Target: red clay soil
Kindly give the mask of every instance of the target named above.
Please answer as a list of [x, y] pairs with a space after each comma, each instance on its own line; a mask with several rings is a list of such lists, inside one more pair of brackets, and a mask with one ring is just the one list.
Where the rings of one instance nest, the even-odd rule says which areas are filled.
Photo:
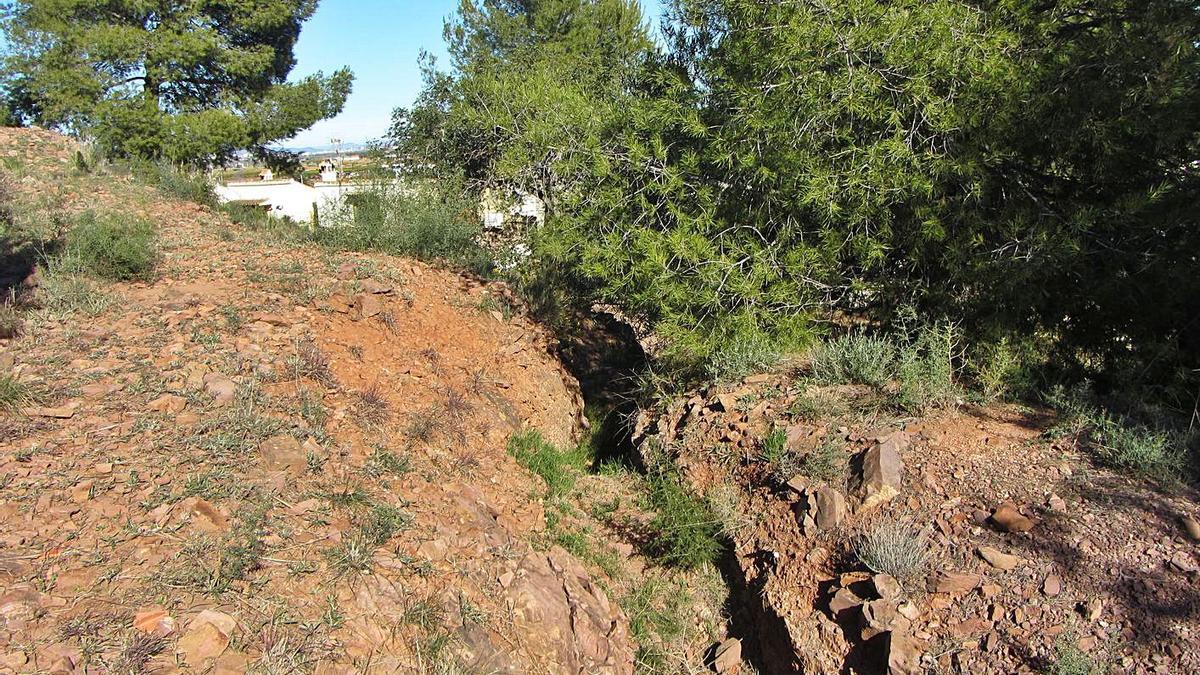
[[527, 535], [544, 527], [539, 483], [506, 453], [506, 439], [517, 430], [538, 429], [554, 443], [569, 443], [579, 425], [581, 402], [578, 386], [551, 352], [551, 337], [525, 319], [506, 319], [480, 308], [490, 288], [454, 273], [383, 255], [345, 254], [282, 242], [236, 226], [208, 208], [172, 200], [121, 177], [72, 173], [74, 145], [48, 131], [0, 129], [0, 157], [20, 174], [11, 180], [21, 201], [69, 214], [95, 208], [148, 219], [156, 225], [163, 258], [153, 282], [96, 286], [111, 304], [94, 316], [31, 310], [23, 336], [0, 342], [0, 372], [16, 379], [28, 396], [16, 409], [0, 412], [0, 672], [451, 672], [460, 667], [492, 672], [632, 672], [625, 619], [578, 563], [560, 549], [534, 551]]

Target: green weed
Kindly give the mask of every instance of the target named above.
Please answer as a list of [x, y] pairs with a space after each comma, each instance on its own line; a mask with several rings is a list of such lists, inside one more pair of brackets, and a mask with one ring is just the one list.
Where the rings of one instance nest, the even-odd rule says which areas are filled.
[[542, 478], [547, 488], [547, 497], [558, 498], [565, 496], [573, 487], [576, 479], [577, 472], [583, 468], [585, 460], [577, 450], [569, 451], [560, 450], [549, 443], [535, 430], [514, 435], [509, 440], [508, 451], [523, 467]]
[[691, 569], [715, 562], [722, 549], [722, 544], [719, 539], [720, 522], [704, 500], [694, 495], [683, 486], [678, 475], [665, 471], [657, 471], [647, 477], [646, 505], [655, 512], [649, 528], [657, 534], [649, 552], [656, 558], [666, 564]]
[[110, 281], [149, 280], [152, 276], [157, 258], [154, 227], [148, 222], [138, 219], [127, 219], [114, 214], [97, 215], [87, 211], [79, 217], [68, 235], [66, 244], [67, 258], [82, 271], [97, 278]]

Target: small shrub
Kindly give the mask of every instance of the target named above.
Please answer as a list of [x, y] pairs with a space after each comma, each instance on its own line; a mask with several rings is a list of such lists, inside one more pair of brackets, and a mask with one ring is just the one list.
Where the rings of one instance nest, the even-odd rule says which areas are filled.
[[1165, 431], [1158, 431], [1113, 416], [1089, 402], [1087, 393], [1068, 394], [1059, 386], [1048, 397], [1049, 402], [1060, 411], [1063, 419], [1054, 431], [1073, 436], [1076, 441], [1092, 451], [1100, 463], [1122, 471], [1127, 471], [1163, 482], [1172, 482], [1185, 478], [1187, 471], [1187, 453], [1182, 439]]
[[773, 482], [778, 485], [783, 485], [798, 474], [813, 480], [829, 482], [843, 476], [848, 461], [840, 439], [836, 434], [831, 433], [816, 447], [806, 452], [801, 452], [788, 447], [786, 433], [778, 429], [771, 432], [763, 441], [760, 459], [768, 464], [768, 471]]
[[358, 400], [355, 410], [361, 423], [378, 426], [384, 424], [390, 417], [389, 405], [385, 396], [377, 384], [365, 390], [356, 393]]
[[141, 180], [155, 186], [162, 192], [178, 199], [216, 208], [218, 202], [212, 183], [206, 175], [164, 162], [141, 162], [134, 165], [133, 169], [136, 176]]
[[802, 457], [788, 446], [787, 434], [782, 429], [775, 429], [761, 440], [759, 458], [767, 464], [767, 469], [773, 482], [778, 485], [783, 485], [800, 472]]
[[800, 458], [799, 467], [799, 472], [810, 479], [829, 482], [844, 476], [848, 460], [847, 454], [844, 450], [841, 438], [831, 431], [820, 444]]
[[388, 473], [395, 475], [403, 475], [411, 470], [411, 460], [406, 456], [401, 457], [388, 450], [377, 448], [367, 460], [364, 470], [367, 475], [373, 477], [378, 477]]
[[716, 382], [734, 380], [756, 373], [765, 371], [779, 363], [783, 356], [775, 342], [760, 334], [736, 338], [728, 345], [718, 349], [709, 356], [706, 367], [709, 379]]
[[720, 525], [721, 533], [727, 538], [732, 538], [752, 525], [755, 521], [755, 516], [746, 510], [745, 499], [741, 490], [736, 485], [728, 484], [721, 484], [712, 488], [706, 496], [712, 513]]
[[722, 545], [718, 538], [720, 523], [705, 501], [689, 492], [675, 474], [660, 471], [650, 475], [647, 484], [648, 489], [647, 498], [648, 505], [655, 513], [649, 527], [657, 534], [651, 548], [652, 555], [663, 563], [687, 569], [692, 569], [715, 562], [722, 549]]
[[904, 342], [900, 348], [897, 363], [897, 378], [899, 385], [895, 400], [902, 409], [918, 412], [946, 405], [954, 401], [960, 392], [955, 383], [954, 359], [958, 356], [959, 340], [957, 327], [949, 322], [921, 327], [912, 338]]
[[328, 387], [336, 386], [336, 379], [331, 371], [329, 358], [312, 337], [308, 336], [297, 341], [295, 345], [295, 354], [291, 360], [291, 365], [297, 377], [305, 377]]
[[20, 314], [12, 303], [4, 302], [0, 302], [0, 339], [11, 339], [19, 336], [23, 329], [23, 322]]
[[690, 590], [682, 581], [671, 581], [658, 577], [650, 577], [644, 583], [638, 584], [625, 596], [621, 598], [621, 605], [629, 619], [630, 632], [638, 646], [636, 657], [641, 672], [658, 673], [673, 672], [670, 668], [668, 651], [685, 639], [692, 618], [689, 614]]
[[411, 516], [399, 508], [385, 504], [376, 504], [371, 509], [360, 526], [360, 531], [365, 540], [376, 546], [381, 546], [398, 533], [409, 526], [412, 521]]
[[1055, 646], [1055, 656], [1048, 670], [1049, 675], [1101, 675], [1108, 671], [1074, 644], [1074, 638], [1069, 636], [1066, 640], [1060, 637]]
[[149, 280], [152, 276], [157, 257], [154, 228], [149, 222], [142, 220], [126, 220], [111, 214], [98, 216], [89, 212], [80, 216], [67, 238], [67, 257], [79, 270], [101, 279], [112, 281]]
[[583, 459], [578, 453], [560, 450], [549, 443], [535, 430], [511, 436], [508, 445], [508, 451], [520, 465], [540, 477], [547, 487], [547, 497], [558, 498], [566, 495], [574, 485], [576, 477], [576, 471], [582, 467]]
[[828, 384], [854, 383], [882, 387], [891, 380], [892, 366], [896, 358], [897, 348], [891, 339], [854, 332], [823, 344], [813, 350], [811, 357], [813, 375], [818, 381]]
[[325, 554], [331, 571], [336, 577], [340, 577], [355, 573], [362, 573], [370, 570], [375, 549], [378, 547], [360, 535], [356, 534], [345, 538], [336, 547], [326, 550]]
[[888, 574], [901, 581], [912, 581], [922, 576], [927, 567], [929, 559], [929, 544], [924, 534], [914, 530], [908, 525], [893, 521], [881, 521], [871, 526], [860, 535], [856, 543], [856, 554], [860, 561], [871, 570], [876, 573]]
[[433, 439], [441, 427], [440, 411], [435, 407], [408, 413], [409, 421], [404, 430], [404, 435], [409, 441], [419, 443], [427, 443]]
[[8, 374], [0, 374], [0, 410], [10, 410], [16, 408], [26, 399], [26, 394], [25, 387], [13, 377]]
[[408, 186], [378, 185], [352, 196], [340, 204], [320, 213], [323, 227], [312, 230], [311, 235], [318, 243], [340, 249], [359, 250], [378, 250], [397, 255], [404, 255], [428, 261], [448, 261], [475, 271], [485, 271], [490, 267], [485, 250], [477, 240], [482, 227], [476, 222], [473, 209], [465, 197], [453, 191], [426, 185]]
[[220, 209], [236, 224], [246, 227], [258, 229], [266, 227], [270, 225], [270, 215], [262, 209], [241, 204], [228, 203], [221, 205]]

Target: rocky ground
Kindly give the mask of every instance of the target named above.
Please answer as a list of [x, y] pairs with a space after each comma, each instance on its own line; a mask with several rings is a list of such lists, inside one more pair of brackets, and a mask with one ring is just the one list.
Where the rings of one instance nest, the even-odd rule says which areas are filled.
[[[641, 414], [633, 441], [641, 463], [677, 475], [708, 503], [700, 517], [722, 524], [725, 548], [719, 564], [683, 570], [663, 563], [649, 478], [596, 448], [596, 438], [614, 431], [595, 416], [581, 447], [556, 457], [546, 476], [567, 466], [556, 489], [505, 449], [514, 433], [535, 430], [559, 448], [570, 449], [587, 428], [579, 382], [559, 361], [570, 362], [597, 404], [625, 406], [610, 384], [638, 363], [629, 327], [591, 317], [562, 343], [526, 317], [505, 288], [409, 260], [318, 248], [235, 225], [219, 211], [170, 198], [116, 170], [84, 170], [72, 143], [48, 131], [3, 129], [0, 144], [9, 207], [57, 229], [86, 209], [154, 222], [162, 255], [152, 281], [118, 284], [65, 279], [8, 249], [0, 279], [24, 306], [20, 334], [5, 338], [0, 315], [0, 377], [20, 388], [18, 404], [0, 411], [0, 672], [531, 673], [835, 673], [1200, 672], [1200, 529], [1194, 492], [1163, 488], [1097, 468], [1071, 438], [1055, 437], [1049, 413], [1010, 406], [965, 404], [921, 417], [902, 417], [868, 390], [814, 386], [795, 373], [765, 374], [688, 395]], [[874, 535], [896, 551], [922, 550], [926, 558], [891, 575], [867, 568], [859, 554], [863, 535]]]
[[[647, 462], [661, 461], [664, 455], [683, 468], [694, 488], [725, 504], [740, 590], [736, 630], [765, 672], [962, 673], [1080, 672], [1200, 673], [1200, 533], [1196, 494], [1183, 488], [1169, 491], [1094, 467], [1072, 442], [1047, 433], [1053, 421], [1046, 412], [1007, 406], [963, 406], [924, 418], [899, 419], [855, 387], [816, 387], [792, 376], [762, 375], [678, 401], [662, 414], [643, 416], [639, 446]], [[858, 558], [859, 538], [870, 532], [917, 541], [931, 553], [928, 561], [908, 580], [871, 572]], [[763, 440], [772, 432], [800, 457], [814, 458], [775, 477], [763, 455]], [[1089, 662], [1096, 670], [1066, 670], [1069, 665]]]
[[[632, 672], [633, 652], [624, 615], [579, 562], [560, 548], [530, 544], [545, 526], [537, 481], [504, 450], [507, 437], [517, 429], [536, 429], [553, 442], [567, 445], [578, 432], [582, 405], [578, 385], [551, 353], [549, 337], [533, 323], [489, 310], [494, 288], [412, 261], [273, 243], [204, 207], [169, 199], [118, 175], [84, 175], [73, 167], [73, 146], [59, 136], [34, 130], [1, 130], [0, 149], [19, 206], [65, 215], [100, 208], [147, 219], [157, 226], [162, 258], [153, 282], [87, 286], [72, 307], [31, 308], [20, 337], [0, 341], [0, 370], [22, 386], [21, 405], [0, 413], [0, 672]], [[23, 283], [27, 293], [52, 280], [37, 272]]]

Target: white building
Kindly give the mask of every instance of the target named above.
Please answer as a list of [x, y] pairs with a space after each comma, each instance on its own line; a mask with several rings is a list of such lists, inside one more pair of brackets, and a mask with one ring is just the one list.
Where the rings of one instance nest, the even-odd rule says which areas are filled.
[[222, 203], [231, 203], [260, 208], [275, 217], [287, 217], [298, 222], [311, 223], [314, 206], [321, 212], [337, 204], [347, 195], [364, 190], [367, 186], [362, 184], [334, 182], [322, 180], [311, 186], [292, 179], [280, 180], [264, 179], [266, 180], [235, 182], [216, 186], [215, 191], [218, 198]]

